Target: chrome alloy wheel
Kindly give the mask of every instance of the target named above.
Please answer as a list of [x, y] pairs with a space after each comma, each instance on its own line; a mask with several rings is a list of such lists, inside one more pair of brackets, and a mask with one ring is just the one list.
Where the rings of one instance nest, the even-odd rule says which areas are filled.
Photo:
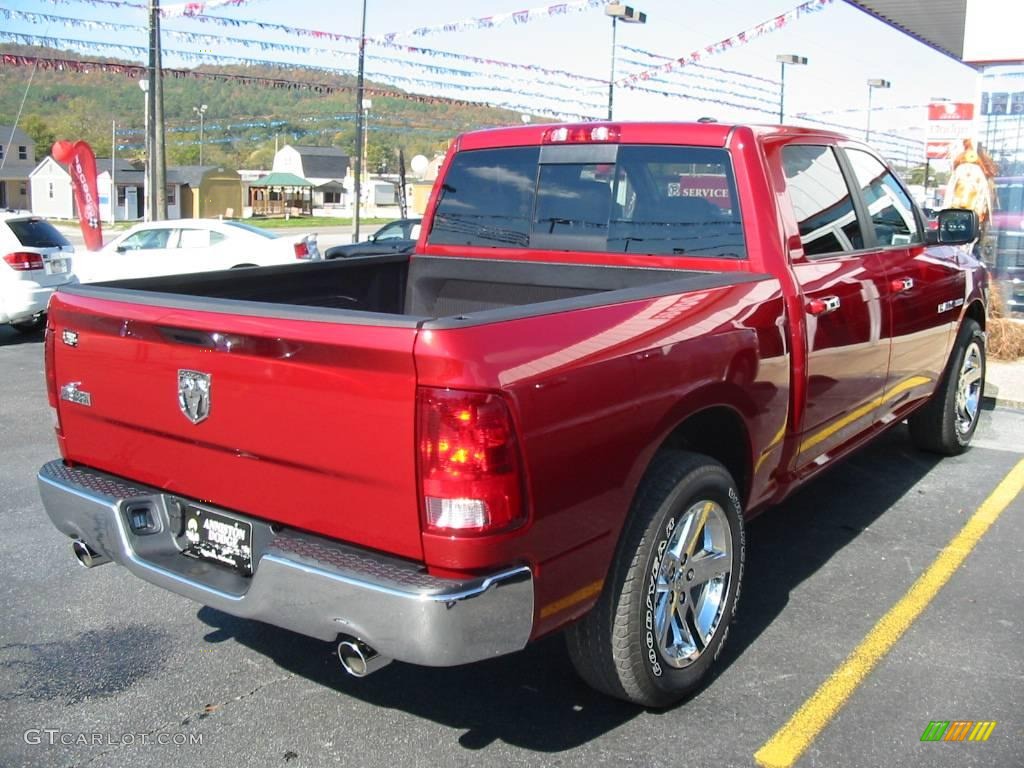
[[982, 394], [982, 355], [978, 342], [971, 342], [965, 351], [962, 365], [959, 373], [955, 401], [955, 422], [958, 433], [964, 435], [969, 433], [978, 415], [979, 406]]
[[682, 669], [696, 661], [715, 635], [722, 618], [730, 584], [732, 553], [729, 524], [724, 509], [714, 501], [702, 500], [691, 506], [678, 522], [671, 535], [658, 568], [655, 591], [655, 636], [659, 651], [667, 664]]

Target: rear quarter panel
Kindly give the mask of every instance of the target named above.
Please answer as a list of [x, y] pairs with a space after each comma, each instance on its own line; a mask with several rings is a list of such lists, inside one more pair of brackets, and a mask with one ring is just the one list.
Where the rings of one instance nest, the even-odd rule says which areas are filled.
[[414, 349], [420, 385], [502, 391], [512, 403], [521, 438], [531, 510], [527, 526], [503, 536], [474, 539], [424, 536], [425, 561], [434, 568], [469, 569], [528, 559], [536, 575], [538, 616], [534, 635], [544, 634], [588, 610], [598, 594], [634, 494], [655, 451], [684, 418], [711, 406], [726, 406], [740, 414], [750, 433], [750, 465], [758, 467], [749, 495], [757, 499], [770, 492], [772, 466], [777, 463], [787, 414], [789, 367], [781, 290], [777, 280], [767, 280], [492, 324], [421, 332]]

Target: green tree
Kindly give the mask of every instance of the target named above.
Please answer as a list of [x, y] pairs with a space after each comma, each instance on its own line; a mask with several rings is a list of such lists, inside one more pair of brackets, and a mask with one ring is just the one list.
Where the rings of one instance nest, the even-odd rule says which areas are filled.
[[22, 130], [34, 141], [37, 160], [41, 160], [50, 153], [53, 144], [56, 140], [55, 134], [47, 122], [37, 115], [33, 114], [27, 116], [22, 122]]

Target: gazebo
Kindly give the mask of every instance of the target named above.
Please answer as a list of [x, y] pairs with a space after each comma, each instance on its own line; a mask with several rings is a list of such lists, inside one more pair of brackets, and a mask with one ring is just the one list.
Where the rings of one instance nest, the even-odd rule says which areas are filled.
[[250, 184], [249, 189], [249, 203], [252, 208], [253, 216], [312, 215], [313, 201], [313, 185], [310, 181], [290, 173], [282, 172], [275, 172]]

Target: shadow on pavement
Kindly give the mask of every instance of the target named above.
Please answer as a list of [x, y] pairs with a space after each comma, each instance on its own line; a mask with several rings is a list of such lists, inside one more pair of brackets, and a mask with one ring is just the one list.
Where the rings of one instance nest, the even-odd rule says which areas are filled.
[[905, 425], [898, 425], [865, 448], [853, 454], [795, 493], [782, 504], [767, 511], [748, 525], [746, 569], [738, 615], [719, 664], [718, 674], [742, 655], [785, 608], [790, 592], [810, 577], [879, 518], [942, 460], [939, 456], [917, 450], [912, 443]]
[[260, 623], [240, 619], [204, 606], [197, 616], [215, 630], [205, 637], [209, 643], [232, 639], [274, 660], [281, 668], [371, 705], [400, 710], [463, 731], [458, 743], [468, 750], [482, 749], [497, 741], [540, 752], [558, 752], [578, 747], [620, 726], [640, 713], [637, 707], [602, 696], [585, 686], [575, 675], [561, 636], [544, 639], [513, 655], [461, 667], [429, 668], [395, 662], [365, 679], [354, 679], [342, 670], [332, 645]]
[[42, 343], [44, 339], [44, 328], [29, 332], [20, 332], [6, 324], [0, 324], [0, 347], [7, 346], [12, 346], [23, 344]]
[[[205, 637], [209, 643], [232, 639], [274, 660], [282, 668], [369, 704], [401, 710], [465, 732], [458, 740], [465, 749], [479, 749], [498, 741], [541, 752], [557, 752], [577, 747], [629, 721], [643, 710], [593, 692], [576, 677], [561, 635], [545, 639], [517, 654], [458, 668], [436, 669], [395, 663], [360, 681], [346, 676], [335, 657], [333, 646], [264, 624], [238, 619], [210, 608], [202, 608], [197, 616], [214, 630]], [[712, 679], [741, 657], [786, 606], [790, 593], [869, 526], [935, 466], [940, 458], [914, 450], [904, 427], [897, 427], [868, 447], [841, 463], [840, 471], [831, 471], [749, 525], [746, 570], [738, 616]]]

